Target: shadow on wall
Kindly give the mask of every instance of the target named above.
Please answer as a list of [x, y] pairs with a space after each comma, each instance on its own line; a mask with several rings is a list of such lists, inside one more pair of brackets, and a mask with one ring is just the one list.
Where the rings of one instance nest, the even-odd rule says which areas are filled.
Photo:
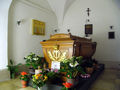
[[115, 1], [116, 6], [120, 9], [120, 0], [112, 0]]

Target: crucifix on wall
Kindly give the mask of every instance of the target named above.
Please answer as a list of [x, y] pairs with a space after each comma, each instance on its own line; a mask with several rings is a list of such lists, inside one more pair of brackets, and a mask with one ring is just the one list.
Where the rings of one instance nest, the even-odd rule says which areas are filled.
[[91, 10], [88, 8], [87, 7], [87, 11], [86, 9], [87, 13], [87, 14], [89, 18], [90, 12]]
[[[85, 35], [87, 38], [89, 34], [92, 34], [93, 26], [93, 24], [87, 24], [91, 21], [89, 19], [85, 20], [88, 22], [85, 24]], [[89, 17], [90, 16], [90, 12], [91, 12], [90, 8], [87, 8], [86, 13], [87, 11], [87, 16]]]

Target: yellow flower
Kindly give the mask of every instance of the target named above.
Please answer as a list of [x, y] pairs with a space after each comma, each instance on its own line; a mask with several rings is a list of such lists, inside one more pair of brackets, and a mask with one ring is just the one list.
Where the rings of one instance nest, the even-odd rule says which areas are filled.
[[40, 77], [36, 76], [35, 78], [38, 79]]
[[46, 76], [44, 76], [45, 79], [42, 81], [45, 81], [49, 78]]
[[40, 74], [36, 74], [38, 75], [34, 75], [35, 79], [40, 79], [38, 78], [42, 75]]

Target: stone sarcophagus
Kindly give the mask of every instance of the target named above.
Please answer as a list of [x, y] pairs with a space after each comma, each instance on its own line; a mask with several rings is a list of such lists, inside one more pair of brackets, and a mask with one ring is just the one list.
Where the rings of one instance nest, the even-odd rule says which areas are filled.
[[69, 58], [73, 56], [83, 56], [83, 57], [88, 59], [92, 57], [94, 54], [96, 50], [96, 44], [94, 41], [93, 43], [91, 39], [81, 38], [83, 37], [74, 36], [70, 34], [54, 34], [56, 35], [51, 35], [49, 40], [44, 41], [40, 42], [42, 45], [44, 56], [47, 61], [49, 64], [49, 68], [51, 68], [51, 63], [52, 61], [56, 61], [60, 62], [62, 59]]

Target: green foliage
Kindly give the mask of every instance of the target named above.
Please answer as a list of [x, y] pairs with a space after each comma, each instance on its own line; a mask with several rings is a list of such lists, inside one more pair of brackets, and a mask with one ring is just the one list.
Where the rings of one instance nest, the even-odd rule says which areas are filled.
[[53, 78], [55, 76], [55, 72], [48, 72], [47, 74], [49, 78]]
[[25, 63], [26, 61], [26, 66], [31, 66], [35, 69], [38, 68], [39, 65], [42, 69], [45, 62], [44, 58], [37, 55], [33, 53], [31, 53], [26, 57], [24, 57]]
[[77, 57], [73, 56], [72, 58], [63, 60], [61, 63], [61, 67], [60, 71], [63, 72], [67, 72], [67, 78], [70, 78], [71, 79], [76, 77], [79, 72], [81, 73], [85, 73], [82, 67], [81, 68], [82, 60], [82, 56]]
[[64, 86], [61, 90], [67, 90], [69, 89]]
[[52, 81], [53, 80], [57, 78], [60, 78], [60, 72], [59, 74], [60, 71], [56, 69], [54, 70], [50, 70], [52, 71], [47, 72], [48, 80]]
[[15, 75], [18, 71], [18, 66], [23, 64], [20, 63], [16, 65], [15, 66], [13, 60], [10, 60], [10, 64], [8, 65], [7, 65], [9, 72], [10, 70], [10, 75], [11, 79], [15, 77]]

